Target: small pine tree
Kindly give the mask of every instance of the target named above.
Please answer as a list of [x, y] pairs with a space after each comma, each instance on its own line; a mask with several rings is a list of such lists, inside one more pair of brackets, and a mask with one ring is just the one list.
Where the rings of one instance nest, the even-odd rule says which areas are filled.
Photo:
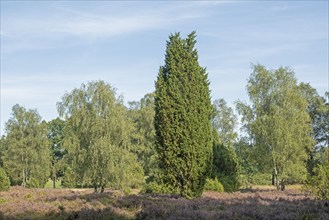
[[198, 54], [195, 48], [196, 40], [195, 32], [191, 32], [186, 39], [182, 39], [179, 33], [171, 35], [167, 44], [165, 59], [165, 65], [160, 67], [156, 84], [155, 101], [155, 118], [156, 140], [156, 147], [159, 157], [159, 166], [163, 173], [162, 178], [163, 182], [185, 197], [190, 198], [200, 196], [203, 190], [206, 179], [211, 169], [212, 155], [212, 132], [210, 120], [212, 112], [212, 108], [210, 98], [209, 83], [205, 68], [200, 67], [198, 60]]
[[10, 184], [10, 182], [9, 178], [6, 174], [4, 170], [0, 167], [0, 191], [5, 191], [9, 190]]

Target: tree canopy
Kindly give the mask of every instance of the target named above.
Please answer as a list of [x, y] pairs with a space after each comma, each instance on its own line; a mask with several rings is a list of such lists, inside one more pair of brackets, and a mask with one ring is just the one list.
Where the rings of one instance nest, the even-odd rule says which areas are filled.
[[248, 94], [252, 105], [249, 106], [241, 102], [237, 103], [238, 110], [242, 114], [252, 141], [258, 153], [259, 162], [268, 168], [273, 170], [278, 188], [281, 180], [281, 187], [284, 188], [284, 182], [293, 179], [306, 179], [306, 173], [305, 164], [307, 157], [306, 151], [313, 145], [311, 135], [311, 123], [309, 115], [307, 111], [307, 102], [302, 96], [298, 88], [296, 79], [293, 72], [288, 68], [281, 68], [272, 71], [267, 69], [261, 65], [253, 65], [253, 72], [250, 76], [247, 87]]
[[11, 179], [12, 185], [20, 184], [24, 186], [38, 187], [43, 186], [48, 179], [50, 170], [50, 159], [49, 142], [47, 136], [47, 126], [45, 122], [42, 122], [41, 117], [36, 110], [27, 110], [23, 107], [19, 105], [15, 105], [12, 109], [12, 116], [7, 122], [5, 127], [7, 134], [4, 145], [4, 150], [2, 158], [4, 165], [4, 167]]
[[61, 117], [65, 117], [68, 126], [67, 133], [69, 134], [64, 141], [64, 145], [68, 150], [67, 160], [69, 161], [71, 174], [75, 185], [87, 186], [92, 185], [96, 191], [103, 191], [106, 186], [111, 186], [117, 188], [122, 188], [126, 186], [135, 186], [143, 183], [143, 171], [136, 158], [130, 151], [131, 143], [130, 135], [133, 130], [133, 125], [126, 112], [121, 99], [116, 97], [115, 89], [103, 81], [95, 81], [87, 84], [83, 84], [79, 89], [75, 89], [71, 92], [66, 94], [62, 97], [62, 101], [58, 103], [58, 109]]

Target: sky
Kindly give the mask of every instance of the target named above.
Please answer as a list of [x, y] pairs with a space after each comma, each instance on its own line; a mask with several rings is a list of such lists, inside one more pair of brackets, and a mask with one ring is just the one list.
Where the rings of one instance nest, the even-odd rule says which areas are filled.
[[328, 37], [329, 33], [328, 26], [328, 1], [113, 1], [1, 1], [1, 127], [1, 135], [5, 134], [5, 123], [10, 118], [13, 105], [18, 104], [28, 109], [37, 109], [42, 118], [48, 121], [58, 117], [56, 105], [64, 94], [90, 81], [102, 79], [117, 89], [117, 93], [124, 96], [125, 103], [139, 100], [147, 93], [154, 91], [154, 85], [160, 66], [164, 64], [164, 57], [168, 36], [172, 33], [180, 32], [183, 38], [192, 31], [196, 31], [200, 65], [207, 68], [212, 99], [224, 98], [231, 107], [236, 100], [249, 100], [246, 91], [247, 80], [252, 70], [250, 65], [259, 63], [264, 65], [269, 69], [276, 69], [282, 66], [288, 66], [293, 70], [298, 81], [309, 83], [322, 95], [329, 90]]

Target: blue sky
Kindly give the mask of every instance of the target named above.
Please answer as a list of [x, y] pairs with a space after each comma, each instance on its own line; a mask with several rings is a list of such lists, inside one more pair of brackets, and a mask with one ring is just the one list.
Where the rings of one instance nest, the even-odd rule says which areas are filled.
[[17, 103], [28, 108], [36, 109], [45, 121], [57, 118], [56, 102], [60, 101], [63, 94], [89, 81], [102, 79], [118, 89], [118, 93], [123, 95], [125, 102], [141, 99], [146, 93], [153, 91], [158, 69], [164, 62], [165, 45], [170, 33], [181, 32], [183, 38], [194, 29], [197, 33], [200, 66], [207, 67], [213, 99], [223, 98], [232, 105], [237, 99], [248, 100], [245, 88], [247, 79], [251, 71], [251, 63], [260, 63], [271, 69], [275, 69], [281, 66], [289, 66], [294, 70], [299, 81], [308, 82], [322, 95], [329, 90], [328, 66], [328, 1], [172, 1], [166, 2], [150, 1], [1, 1], [1, 135], [4, 134], [4, 124], [10, 117], [12, 106]]

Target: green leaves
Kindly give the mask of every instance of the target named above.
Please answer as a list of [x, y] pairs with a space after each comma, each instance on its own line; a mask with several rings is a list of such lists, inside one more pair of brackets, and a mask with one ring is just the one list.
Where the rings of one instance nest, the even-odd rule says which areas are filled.
[[211, 176], [214, 178], [218, 178], [220, 181], [224, 186], [225, 191], [231, 192], [236, 191], [239, 189], [240, 185], [239, 178], [240, 170], [240, 166], [237, 155], [232, 147], [232, 146], [221, 144], [214, 144], [213, 149], [213, 163], [212, 172]]
[[213, 104], [214, 112], [214, 116], [212, 120], [212, 125], [214, 129], [218, 132], [219, 140], [221, 144], [232, 146], [233, 144], [236, 140], [238, 135], [235, 131], [235, 129], [237, 125], [237, 117], [234, 113], [232, 108], [228, 107], [227, 104], [224, 99], [216, 99]]
[[195, 32], [192, 32], [186, 39], [182, 39], [179, 33], [171, 35], [167, 44], [165, 59], [165, 65], [161, 67], [156, 84], [155, 101], [155, 118], [156, 140], [156, 149], [158, 153], [160, 162], [159, 166], [164, 173], [163, 178], [163, 182], [175, 188], [183, 195], [187, 197], [193, 197], [201, 195], [205, 181], [205, 177], [209, 174], [211, 160], [212, 148], [212, 134], [210, 120], [212, 110], [210, 100], [209, 84], [205, 70], [199, 66], [197, 52], [195, 48]]
[[6, 173], [3, 169], [4, 168], [0, 167], [0, 192], [3, 191], [8, 191], [10, 186], [10, 182], [9, 178]]
[[12, 111], [12, 116], [6, 124], [7, 137], [4, 141], [5, 149], [3, 153], [3, 161], [5, 170], [11, 178], [13, 186], [14, 185], [22, 184], [24, 186], [33, 179], [38, 180], [38, 185], [43, 186], [49, 178], [50, 158], [49, 143], [47, 137], [47, 127], [46, 123], [41, 122], [41, 118], [36, 110], [28, 110], [18, 105], [14, 105]]
[[[297, 85], [297, 81], [292, 71], [288, 68], [281, 68], [271, 71], [260, 65], [255, 65], [254, 70], [249, 79], [247, 89], [251, 102], [251, 106], [238, 102], [237, 106], [254, 145], [254, 149], [260, 164], [264, 164], [263, 167], [271, 166], [277, 178], [277, 185], [281, 177], [285, 181], [291, 179], [293, 174], [295, 179], [300, 177], [305, 179], [305, 162], [307, 158], [306, 150], [313, 144], [311, 136], [310, 118], [307, 111], [307, 102], [303, 97]], [[296, 166], [301, 167], [301, 169], [294, 169], [294, 173], [290, 171]]]
[[[141, 183], [143, 179], [143, 172], [135, 157], [130, 155], [131, 137], [134, 128], [120, 97], [117, 98], [115, 91], [110, 85], [102, 81], [96, 81], [86, 84], [82, 84], [81, 89], [75, 89], [70, 93], [65, 94], [58, 106], [59, 112], [61, 116], [66, 118], [68, 127], [66, 131], [68, 135], [65, 137], [64, 144], [68, 150], [67, 160], [74, 172], [72, 174], [76, 185], [87, 186], [92, 185], [95, 189], [95, 191], [102, 190], [109, 185], [120, 188]], [[134, 182], [128, 185], [127, 180], [123, 175], [133, 175], [138, 176], [137, 180], [133, 177]], [[125, 158], [130, 158], [129, 164]], [[125, 162], [126, 166], [122, 166]]]
[[154, 115], [155, 114], [154, 107], [154, 93], [149, 93], [144, 96], [139, 102], [129, 102], [130, 108], [128, 113], [134, 124], [134, 131], [132, 134], [132, 150], [137, 156], [139, 160], [143, 166], [144, 172], [147, 178], [147, 180], [152, 178], [155, 174], [157, 168], [155, 146], [154, 148], [155, 140]]

